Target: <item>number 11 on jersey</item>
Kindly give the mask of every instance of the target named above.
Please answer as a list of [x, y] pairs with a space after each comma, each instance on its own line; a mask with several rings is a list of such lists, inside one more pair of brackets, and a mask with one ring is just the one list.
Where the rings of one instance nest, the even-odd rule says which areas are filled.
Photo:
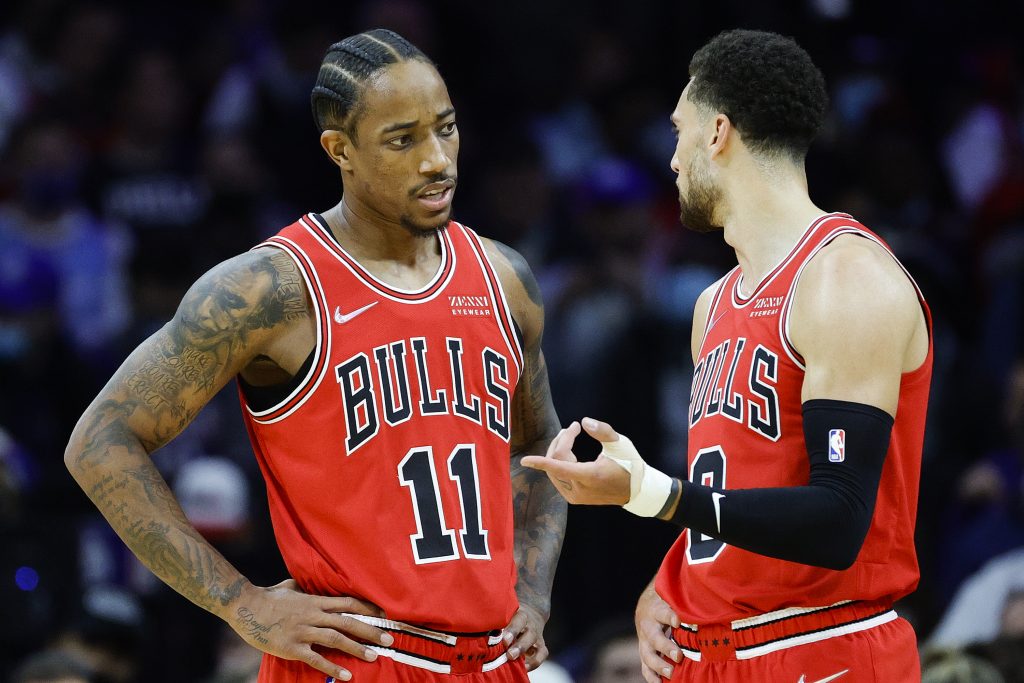
[[[438, 478], [436, 474], [431, 446], [411, 448], [398, 465], [400, 485], [409, 487], [416, 521], [417, 533], [410, 536], [415, 562], [419, 564], [456, 560], [461, 556], [454, 540], [455, 531], [446, 526]], [[491, 559], [487, 543], [487, 532], [483, 527], [478, 474], [474, 444], [458, 444], [447, 459], [448, 478], [457, 483], [462, 514], [461, 544], [464, 557], [471, 559]]]

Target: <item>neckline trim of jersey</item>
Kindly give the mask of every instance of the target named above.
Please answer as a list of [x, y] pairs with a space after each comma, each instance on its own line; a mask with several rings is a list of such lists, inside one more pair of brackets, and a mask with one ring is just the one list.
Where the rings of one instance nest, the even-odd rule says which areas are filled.
[[741, 308], [753, 301], [764, 288], [781, 273], [808, 241], [818, 228], [831, 218], [840, 218], [853, 219], [849, 214], [837, 212], [830, 212], [821, 215], [811, 221], [787, 255], [760, 280], [748, 296], [743, 296], [740, 290], [741, 284], [744, 280], [743, 268], [739, 268], [739, 273], [733, 283], [731, 294], [734, 306]]
[[403, 300], [417, 300], [434, 296], [450, 277], [454, 263], [454, 248], [449, 242], [447, 226], [438, 230], [438, 239], [440, 244], [441, 262], [433, 277], [421, 288], [410, 290], [395, 287], [379, 279], [370, 272], [340, 244], [322, 216], [311, 212], [306, 215], [309, 224], [320, 234], [321, 238], [354, 272], [365, 284], [389, 296]]

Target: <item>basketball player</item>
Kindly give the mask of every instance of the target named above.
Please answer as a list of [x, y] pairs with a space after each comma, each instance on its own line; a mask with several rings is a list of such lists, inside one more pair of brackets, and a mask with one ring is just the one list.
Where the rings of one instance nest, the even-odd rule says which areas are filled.
[[546, 458], [527, 458], [523, 464], [545, 470], [571, 503], [624, 505], [630, 511], [671, 521], [683, 529], [639, 603], [636, 616], [645, 678], [653, 683], [660, 675], [676, 681], [881, 682], [920, 680], [913, 628], [891, 610], [893, 602], [914, 589], [919, 577], [913, 540], [925, 415], [931, 368], [930, 313], [916, 286], [888, 248], [876, 235], [847, 214], [823, 212], [809, 200], [803, 157], [823, 120], [827, 99], [821, 72], [792, 40], [770, 33], [731, 30], [716, 37], [698, 51], [690, 63], [690, 79], [671, 118], [679, 138], [670, 166], [676, 172], [683, 224], [700, 231], [720, 230], [737, 255], [739, 265], [701, 294], [696, 305], [691, 345], [695, 370], [689, 408], [688, 481], [672, 479], [645, 464], [628, 439], [606, 424], [584, 418], [582, 428], [604, 444], [601, 458], [578, 464], [570, 449], [582, 426], [575, 421], [555, 439]]
[[[544, 452], [557, 429], [540, 342], [544, 315], [535, 280], [520, 255], [450, 220], [460, 142], [455, 113], [443, 80], [424, 53], [393, 32], [375, 29], [332, 45], [321, 65], [311, 101], [323, 148], [340, 173], [344, 192], [340, 203], [322, 214], [309, 213], [252, 250], [217, 266], [192, 285], [172, 320], [134, 351], [80, 419], [64, 458], [73, 475], [135, 554], [169, 586], [230, 624], [247, 642], [265, 652], [260, 682], [403, 681], [461, 680], [470, 683], [520, 681], [548, 655], [541, 633], [548, 615], [550, 589], [564, 529], [565, 503], [543, 475], [518, 465], [523, 454]], [[292, 579], [271, 587], [255, 587], [210, 546], [187, 521], [149, 456], [178, 434], [224, 384], [237, 376], [250, 440], [265, 478], [275, 534]]]

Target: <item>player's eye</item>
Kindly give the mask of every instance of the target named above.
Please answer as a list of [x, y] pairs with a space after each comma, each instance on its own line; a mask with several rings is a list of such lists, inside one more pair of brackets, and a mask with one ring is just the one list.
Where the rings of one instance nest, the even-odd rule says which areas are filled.
[[397, 137], [387, 140], [386, 144], [391, 147], [398, 149], [401, 149], [409, 146], [412, 141], [411, 135], [402, 135]]
[[452, 121], [445, 124], [441, 127], [440, 134], [446, 137], [449, 137], [455, 134], [456, 130], [457, 130], [455, 121]]

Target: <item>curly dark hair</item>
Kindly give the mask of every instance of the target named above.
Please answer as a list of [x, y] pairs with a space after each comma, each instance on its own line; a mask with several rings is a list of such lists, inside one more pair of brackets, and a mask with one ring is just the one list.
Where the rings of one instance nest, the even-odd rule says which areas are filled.
[[731, 30], [720, 33], [696, 52], [689, 65], [690, 82], [688, 100], [727, 115], [747, 146], [754, 152], [769, 154], [784, 154], [795, 160], [802, 160], [823, 123], [828, 101], [824, 78], [807, 53], [792, 39], [775, 33], [749, 30]]

